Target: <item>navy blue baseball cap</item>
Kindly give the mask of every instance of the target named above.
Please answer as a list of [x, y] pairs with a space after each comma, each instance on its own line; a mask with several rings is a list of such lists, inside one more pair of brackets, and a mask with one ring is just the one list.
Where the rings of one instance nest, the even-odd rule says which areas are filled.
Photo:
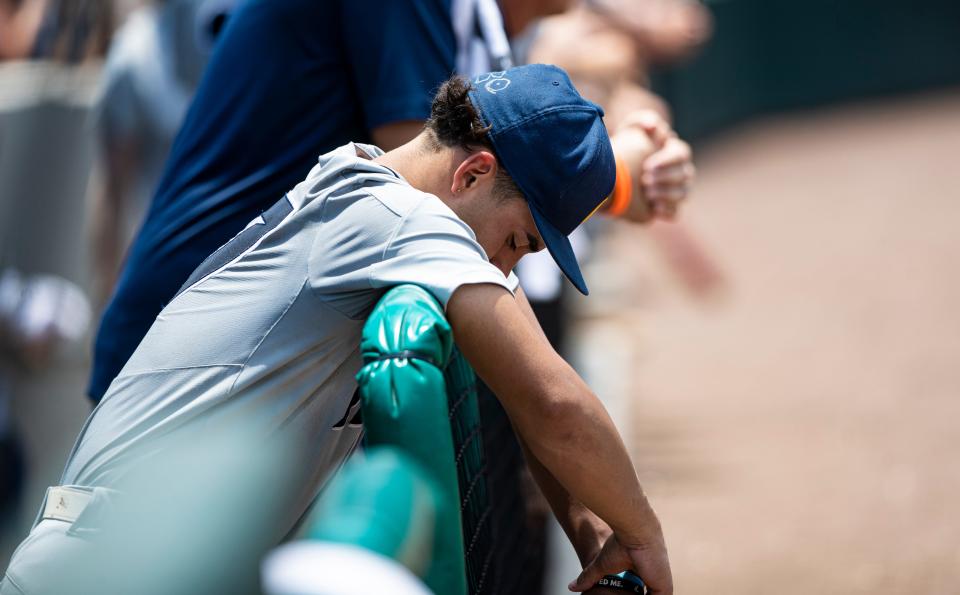
[[484, 124], [490, 127], [488, 136], [501, 163], [525, 196], [537, 227], [551, 255], [568, 279], [586, 296], [588, 291], [571, 245], [567, 236], [596, 210], [614, 188], [616, 173], [614, 154], [602, 119], [603, 111], [599, 106], [581, 97], [563, 70], [553, 65], [533, 64], [485, 74], [476, 77], [469, 95]]

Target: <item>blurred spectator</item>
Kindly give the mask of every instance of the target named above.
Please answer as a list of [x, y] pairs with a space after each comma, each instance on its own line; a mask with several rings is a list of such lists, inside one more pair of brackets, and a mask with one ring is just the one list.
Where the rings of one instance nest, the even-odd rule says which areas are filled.
[[25, 59], [31, 55], [36, 37], [42, 22], [47, 2], [43, 0], [0, 0], [0, 61]]
[[47, 60], [69, 63], [82, 63], [92, 59], [103, 58], [114, 27], [114, 9], [112, 0], [0, 0], [0, 61], [32, 59]]
[[[101, 59], [112, 25], [112, 3], [108, 0], [0, 0], [0, 61], [10, 62], [0, 67], [0, 155], [0, 505], [6, 513], [2, 521], [13, 521], [13, 506], [24, 483], [24, 449], [35, 455], [33, 443], [23, 448], [18, 441], [10, 411], [15, 397], [38, 392], [57, 395], [73, 388], [57, 380], [82, 364], [80, 353], [66, 349], [85, 336], [91, 315], [83, 287], [85, 283], [83, 249], [84, 195], [89, 173], [89, 109], [92, 101], [96, 69], [72, 67]], [[60, 437], [43, 437], [44, 446], [59, 451]], [[55, 371], [47, 366], [58, 353], [64, 355]]]
[[587, 4], [596, 13], [607, 17], [611, 25], [631, 35], [635, 39], [637, 51], [647, 64], [667, 64], [692, 56], [712, 35], [712, 18], [705, 6], [699, 0], [587, 0]]
[[74, 64], [102, 58], [106, 52], [114, 25], [112, 0], [41, 0], [46, 5], [43, 19], [34, 41], [31, 57], [37, 59], [43, 59]]
[[539, 25], [529, 51], [529, 62], [548, 61], [564, 68], [591, 99], [604, 106], [609, 127], [614, 128], [632, 111], [640, 108], [653, 109], [667, 118], [670, 114], [665, 103], [645, 88], [647, 81], [647, 66], [634, 38], [628, 33], [612, 23], [612, 19], [605, 13], [601, 14], [589, 7], [581, 5], [565, 14], [544, 19]]
[[14, 429], [9, 410], [12, 386], [12, 368], [42, 369], [61, 346], [76, 342], [85, 335], [91, 316], [88, 304], [81, 289], [67, 280], [51, 275], [42, 275], [26, 278], [12, 268], [0, 270], [0, 525], [10, 520], [6, 512], [12, 513], [16, 508], [17, 497], [23, 484], [24, 464], [22, 449]]
[[[539, 25], [529, 50], [529, 61], [554, 63], [567, 70], [584, 95], [605, 107], [607, 127], [615, 130], [640, 110], [653, 110], [669, 121], [670, 113], [667, 104], [647, 88], [649, 64], [673, 61], [690, 56], [708, 39], [712, 31], [710, 15], [703, 5], [692, 0], [590, 0], [565, 13], [544, 19]], [[648, 228], [664, 257], [684, 285], [693, 295], [701, 297], [711, 294], [722, 282], [722, 273], [697, 240], [682, 224], [659, 222]], [[532, 257], [521, 263], [521, 280], [532, 301], [540, 299], [540, 308], [551, 315], [560, 329], [557, 336], [562, 339], [563, 311], [560, 296], [560, 274], [550, 262]]]
[[45, 366], [59, 345], [79, 341], [87, 331], [91, 316], [90, 308], [82, 290], [73, 283], [54, 275], [37, 275], [26, 278], [13, 269], [9, 268], [0, 272], [0, 349], [4, 350], [9, 359], [26, 368], [36, 370]]
[[61, 347], [74, 343], [85, 335], [90, 322], [90, 309], [82, 290], [67, 280], [51, 275], [39, 275], [26, 278], [12, 268], [0, 270], [0, 527], [11, 520], [17, 509], [18, 497], [24, 481], [24, 464], [23, 451], [9, 411], [16, 369], [42, 370]]
[[104, 90], [99, 104], [98, 133], [103, 173], [103, 189], [96, 195], [92, 215], [94, 257], [95, 299], [103, 304], [113, 287], [123, 254], [143, 219], [150, 197], [158, 182], [175, 135], [186, 112], [218, 34], [224, 25], [236, 0], [158, 0], [133, 11], [116, 33], [109, 49], [104, 74]]

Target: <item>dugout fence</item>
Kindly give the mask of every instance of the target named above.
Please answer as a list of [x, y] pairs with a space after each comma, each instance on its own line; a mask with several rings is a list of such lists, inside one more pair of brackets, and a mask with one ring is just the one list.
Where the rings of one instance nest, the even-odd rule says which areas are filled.
[[[416, 490], [414, 480], [372, 482], [353, 471], [331, 487], [333, 503], [323, 507], [311, 537], [331, 541], [356, 541], [417, 569], [425, 584], [435, 593], [446, 595], [474, 595], [504, 593], [501, 585], [494, 525], [507, 519], [497, 517], [488, 488], [490, 469], [486, 461], [475, 374], [455, 347], [451, 329], [437, 300], [420, 286], [404, 285], [391, 289], [376, 306], [365, 324], [361, 346], [363, 365], [357, 377], [365, 435], [365, 447], [380, 454], [385, 448], [396, 453], [403, 466], [414, 469], [405, 475], [420, 477], [428, 489]], [[359, 528], [338, 522], [337, 502], [347, 509], [359, 498], [374, 502], [404, 502], [402, 511], [392, 505], [394, 519], [385, 520], [376, 513], [364, 514], [365, 522], [383, 524], [379, 537], [377, 527]], [[364, 497], [344, 482], [367, 487]], [[513, 510], [522, 524], [524, 510]], [[404, 537], [396, 538], [397, 526], [403, 527]], [[370, 490], [383, 492], [370, 496]]]

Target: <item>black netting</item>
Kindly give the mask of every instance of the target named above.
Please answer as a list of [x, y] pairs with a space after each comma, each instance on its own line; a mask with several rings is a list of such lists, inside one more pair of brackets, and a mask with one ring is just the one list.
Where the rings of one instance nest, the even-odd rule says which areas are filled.
[[473, 372], [457, 353], [445, 373], [449, 393], [450, 417], [458, 471], [468, 587], [471, 595], [536, 595], [542, 592], [544, 537], [544, 523], [530, 522], [523, 483], [524, 463], [523, 456], [506, 415], [496, 398], [482, 383], [478, 386]]
[[494, 541], [490, 527], [491, 507], [487, 487], [487, 471], [476, 392], [475, 375], [457, 352], [444, 372], [448, 391], [450, 417], [461, 498], [460, 506], [464, 535], [464, 550], [466, 561], [467, 581], [471, 594], [498, 593], [499, 589], [493, 580], [492, 565], [494, 549]]

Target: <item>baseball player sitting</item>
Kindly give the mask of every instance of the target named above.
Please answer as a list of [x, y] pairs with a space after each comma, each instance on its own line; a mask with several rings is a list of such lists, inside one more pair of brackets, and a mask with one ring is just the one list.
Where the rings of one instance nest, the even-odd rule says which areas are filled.
[[[123, 478], [148, 465], [165, 440], [202, 451], [209, 431], [246, 419], [246, 439], [257, 444], [281, 436], [294, 448], [293, 506], [285, 510], [271, 539], [278, 540], [295, 526], [332, 472], [356, 447], [362, 428], [353, 423], [355, 379], [361, 364], [359, 342], [363, 321], [387, 287], [413, 282], [429, 290], [444, 306], [460, 351], [502, 402], [531, 456], [534, 473], [581, 557], [593, 560], [570, 588], [585, 592], [603, 575], [630, 569], [641, 576], [654, 594], [672, 593], [670, 568], [658, 519], [644, 496], [627, 451], [603, 405], [546, 341], [511, 270], [522, 256], [545, 248], [580, 292], [588, 291], [567, 238], [614, 190], [617, 167], [599, 107], [582, 98], [559, 67], [530, 65], [479, 76], [472, 84], [455, 77], [441, 86], [422, 134], [387, 154], [372, 145], [348, 144], [320, 157], [309, 176], [202, 264], [163, 311], [89, 419], [67, 463], [60, 486], [50, 488], [36, 525], [12, 560], [0, 589], [2, 595], [64, 592], [53, 586], [69, 555], [96, 544], [96, 517], [87, 507], [106, 514], [125, 497]], [[185, 534], [208, 530], [192, 526]]]

